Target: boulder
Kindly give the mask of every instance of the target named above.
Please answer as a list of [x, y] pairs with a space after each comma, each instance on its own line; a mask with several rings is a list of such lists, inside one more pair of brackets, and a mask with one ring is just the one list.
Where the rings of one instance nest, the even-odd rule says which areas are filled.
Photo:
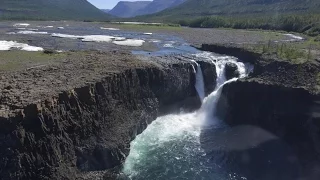
[[237, 77], [241, 76], [240, 75], [240, 73], [236, 64], [234, 63], [228, 62], [225, 67], [225, 75], [227, 80]]

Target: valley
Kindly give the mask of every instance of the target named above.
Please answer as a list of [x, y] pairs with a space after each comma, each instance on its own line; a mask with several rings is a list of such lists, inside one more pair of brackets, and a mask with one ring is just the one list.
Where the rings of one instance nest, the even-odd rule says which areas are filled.
[[[43, 0], [0, 1], [0, 179], [7, 180], [15, 179], [24, 180], [34, 179], [57, 180], [160, 180], [164, 179], [243, 180], [318, 180], [320, 176], [320, 115], [320, 79], [319, 2], [315, 0], [304, 1], [300, 0], [176, 0], [130, 1]], [[114, 3], [115, 7], [111, 8], [108, 3]]]

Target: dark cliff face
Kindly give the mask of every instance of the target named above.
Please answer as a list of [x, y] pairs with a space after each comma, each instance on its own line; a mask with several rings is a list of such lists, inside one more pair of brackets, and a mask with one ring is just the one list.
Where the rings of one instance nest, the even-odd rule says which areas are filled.
[[[294, 164], [298, 164], [302, 172], [298, 178], [312, 179], [319, 176], [320, 155], [320, 127], [318, 114], [320, 107], [319, 101], [320, 97], [312, 94], [307, 89], [289, 87], [285, 87], [277, 85], [270, 85], [260, 82], [242, 80], [226, 85], [223, 89], [222, 95], [219, 101], [219, 105], [218, 116], [232, 127], [240, 127], [244, 125], [250, 125], [254, 127], [261, 128], [275, 137], [287, 143], [293, 154], [285, 154], [285, 159], [291, 158], [290, 165]], [[271, 139], [263, 142], [266, 145], [261, 149], [266, 151], [269, 147], [269, 153], [276, 154], [282, 150], [280, 146], [274, 146], [270, 149], [272, 142]], [[252, 141], [259, 135], [253, 133], [251, 136], [241, 140], [244, 143]], [[264, 163], [261, 158], [256, 157], [260, 164]], [[251, 147], [250, 150], [256, 153], [255, 147]], [[276, 178], [281, 179], [279, 174]]]
[[[230, 163], [227, 167], [241, 174], [249, 179], [266, 180], [270, 179], [281, 180], [288, 180], [297, 179], [312, 180], [319, 179], [320, 175], [320, 129], [319, 118], [320, 104], [318, 71], [320, 67], [318, 62], [295, 63], [288, 60], [282, 60], [249, 51], [242, 48], [219, 45], [203, 45], [200, 49], [234, 56], [245, 62], [249, 62], [254, 64], [254, 71], [246, 78], [231, 83], [224, 86], [217, 106], [216, 115], [229, 126], [228, 131], [222, 130], [216, 130], [212, 135], [212, 139], [218, 143], [219, 137], [223, 137], [223, 142], [227, 141], [228, 145], [220, 150], [226, 153], [232, 158], [233, 163]], [[213, 147], [208, 147], [210, 152]], [[236, 168], [232, 165], [238, 164]]]
[[[190, 63], [178, 63], [159, 67], [153, 67], [128, 70], [108, 76], [96, 83], [64, 92], [55, 97], [48, 97], [46, 101], [42, 101], [36, 104], [31, 104], [22, 109], [10, 110], [10, 114], [2, 114], [0, 120], [0, 175], [2, 179], [72, 179], [81, 178], [83, 173], [109, 169], [120, 165], [125, 159], [129, 152], [129, 143], [136, 135], [140, 133], [161, 113], [165, 113], [166, 106], [181, 102], [176, 108], [184, 107], [193, 108], [200, 105], [194, 88], [195, 78], [192, 67]], [[195, 104], [186, 104], [183, 100], [190, 98]]]

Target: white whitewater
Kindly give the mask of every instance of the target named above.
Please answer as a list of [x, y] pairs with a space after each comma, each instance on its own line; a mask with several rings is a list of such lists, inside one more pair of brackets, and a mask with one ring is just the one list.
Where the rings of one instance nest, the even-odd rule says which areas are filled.
[[208, 96], [204, 98], [204, 85], [201, 67], [198, 64], [196, 74], [196, 88], [200, 97], [203, 101], [201, 108], [197, 112], [189, 113], [173, 114], [157, 118], [154, 122], [150, 124], [144, 132], [136, 137], [135, 141], [132, 141], [130, 153], [125, 162], [123, 172], [131, 179], [193, 179], [215, 179], [224, 180], [224, 176], [218, 173], [217, 167], [206, 164], [209, 162], [205, 158], [206, 154], [201, 147], [200, 141], [201, 129], [207, 126], [218, 125], [218, 120], [212, 116], [218, 99], [219, 99], [222, 88], [225, 84], [238, 80], [236, 78], [226, 81], [224, 73], [225, 63], [232, 62], [236, 64], [242, 77], [246, 76], [248, 71], [243, 63], [237, 62], [236, 58], [215, 56], [210, 53], [202, 53], [195, 56], [205, 58], [213, 62], [216, 66], [218, 76], [217, 79], [217, 88]]
[[196, 78], [195, 89], [196, 89], [198, 94], [201, 101], [202, 103], [203, 101], [203, 100], [205, 97], [205, 88], [202, 70], [200, 64], [196, 63], [197, 67], [196, 74]]

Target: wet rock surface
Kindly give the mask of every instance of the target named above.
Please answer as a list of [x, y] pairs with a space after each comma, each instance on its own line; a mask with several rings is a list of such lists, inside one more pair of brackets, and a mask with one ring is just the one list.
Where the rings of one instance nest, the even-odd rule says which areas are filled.
[[240, 75], [240, 71], [239, 73], [238, 68], [236, 64], [232, 63], [227, 63], [225, 69], [225, 75], [227, 80], [234, 78], [238, 78]]

